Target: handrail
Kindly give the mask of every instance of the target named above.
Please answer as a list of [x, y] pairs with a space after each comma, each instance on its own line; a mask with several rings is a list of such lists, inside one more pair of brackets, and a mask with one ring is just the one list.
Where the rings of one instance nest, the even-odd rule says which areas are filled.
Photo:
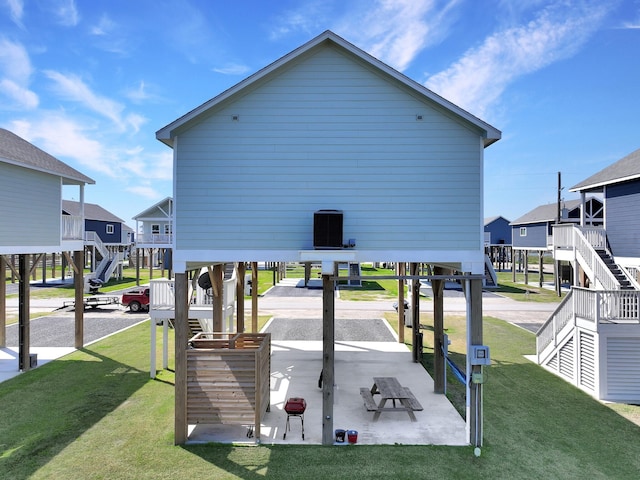
[[562, 301], [548, 319], [538, 330], [536, 334], [536, 347], [538, 358], [544, 349], [551, 344], [567, 324], [581, 320], [585, 326], [591, 323], [593, 328], [596, 332], [602, 323], [623, 323], [640, 324], [640, 291], [634, 290], [596, 290], [578, 287], [572, 287], [569, 293]]
[[85, 242], [92, 242], [98, 249], [101, 255], [105, 258], [110, 257], [110, 252], [104, 244], [98, 234], [94, 231], [85, 231]]
[[616, 290], [620, 288], [619, 282], [597, 253], [595, 248], [606, 249], [606, 231], [600, 227], [581, 227], [570, 224], [562, 224], [560, 225], [554, 225], [553, 231], [554, 243], [554, 248], [559, 249], [573, 249], [576, 253], [582, 259], [584, 264], [591, 273], [595, 281], [601, 284], [602, 288], [606, 290]]
[[536, 333], [536, 352], [538, 356], [538, 360], [541, 353], [547, 346], [553, 342], [557, 335], [569, 322], [575, 318], [573, 304], [573, 293], [575, 288], [572, 288], [544, 324], [540, 327]]

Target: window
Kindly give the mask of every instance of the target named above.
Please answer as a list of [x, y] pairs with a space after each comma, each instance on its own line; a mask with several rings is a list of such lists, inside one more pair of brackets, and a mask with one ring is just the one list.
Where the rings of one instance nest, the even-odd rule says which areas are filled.
[[520, 227], [520, 236], [522, 237], [526, 237], [527, 235], [527, 228], [525, 227]]
[[165, 224], [164, 227], [164, 232], [166, 235], [170, 235], [172, 233], [171, 229], [171, 225], [169, 224]]
[[154, 234], [159, 234], [160, 232], [160, 225], [158, 224], [152, 224], [151, 227], [151, 233]]
[[109, 234], [114, 234], [114, 225], [112, 224], [107, 224], [106, 227], [106, 233]]

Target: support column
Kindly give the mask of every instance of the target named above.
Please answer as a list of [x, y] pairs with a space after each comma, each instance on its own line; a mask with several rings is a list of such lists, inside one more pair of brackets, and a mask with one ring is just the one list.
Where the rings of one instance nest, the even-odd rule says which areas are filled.
[[237, 276], [236, 295], [237, 299], [236, 304], [236, 319], [237, 325], [235, 330], [239, 333], [244, 333], [245, 329], [245, 310], [244, 306], [245, 286], [245, 281], [246, 267], [244, 262], [239, 262], [237, 266]]
[[[419, 279], [415, 278], [411, 282], [412, 294], [411, 299], [412, 319], [412, 348], [413, 360], [416, 364], [421, 361], [422, 351], [422, 343], [419, 328], [420, 319], [419, 300], [419, 288], [420, 284]], [[419, 273], [419, 263], [410, 263], [410, 276], [417, 276]]]
[[[434, 393], [445, 393], [445, 385], [444, 376], [446, 371], [445, 358], [442, 350], [444, 338], [444, 334], [443, 293], [445, 281], [441, 279], [434, 279], [431, 281], [433, 297], [434, 333], [433, 343], [434, 347]], [[434, 270], [435, 275], [441, 275], [444, 273], [442, 267], [435, 267]]]
[[224, 264], [215, 264], [213, 270], [209, 269], [209, 273], [212, 285], [213, 299], [213, 332], [223, 332], [223, 284]]
[[323, 264], [322, 272], [323, 288], [323, 358], [322, 377], [323, 381], [322, 440], [322, 445], [332, 445], [334, 432], [333, 426], [334, 388], [335, 334], [334, 328], [335, 310], [335, 284], [331, 277], [332, 271], [327, 272]]
[[6, 347], [6, 283], [7, 263], [4, 256], [0, 254], [0, 348]]
[[140, 261], [141, 263], [140, 254], [140, 249], [136, 247], [136, 285], [140, 287]]
[[175, 405], [174, 444], [178, 445], [186, 442], [188, 435], [187, 412], [187, 344], [189, 339], [188, 318], [188, 282], [186, 273], [176, 273], [175, 278], [175, 378]]
[[18, 341], [19, 345], [19, 371], [26, 371], [30, 369], [30, 330], [29, 307], [30, 280], [29, 255], [21, 254], [18, 259], [19, 287], [19, 322], [18, 329], [19, 337]]
[[252, 333], [258, 333], [258, 266], [257, 262], [251, 262], [252, 278], [251, 290], [252, 314]]
[[[404, 307], [405, 296], [404, 291], [405, 281], [403, 278], [399, 278], [398, 281], [398, 339], [399, 343], [404, 343], [405, 337], [405, 323], [404, 319], [406, 314]], [[406, 264], [403, 262], [399, 262], [397, 265], [397, 274], [400, 276], [404, 276], [406, 271]]]
[[544, 277], [544, 272], [543, 255], [543, 251], [539, 251], [539, 287], [541, 288], [543, 287]]
[[[473, 280], [468, 280], [468, 287], [466, 292], [468, 309], [468, 332], [467, 336], [468, 340], [467, 351], [467, 373], [471, 379], [474, 373], [481, 374], [483, 366], [477, 365], [470, 365], [469, 361], [471, 353], [471, 345], [483, 345], [482, 296], [482, 280], [475, 279]], [[469, 440], [471, 444], [477, 447], [481, 447], [483, 442], [483, 384], [470, 381], [469, 391], [467, 405], [468, 419], [467, 419], [470, 435]]]
[[74, 259], [74, 276], [75, 298], [75, 306], [74, 310], [75, 316], [75, 349], [81, 349], [84, 345], [83, 325], [84, 315], [84, 305], [83, 301], [84, 291], [84, 277], [83, 273], [84, 261], [84, 250], [74, 251], [73, 261]]

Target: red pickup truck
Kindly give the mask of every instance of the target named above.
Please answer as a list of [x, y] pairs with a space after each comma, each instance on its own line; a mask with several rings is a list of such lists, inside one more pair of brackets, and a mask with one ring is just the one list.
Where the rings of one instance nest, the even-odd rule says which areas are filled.
[[150, 291], [148, 287], [144, 288], [145, 287], [131, 290], [123, 294], [121, 300], [122, 305], [129, 308], [131, 312], [148, 311], [149, 309], [150, 297], [149, 299]]

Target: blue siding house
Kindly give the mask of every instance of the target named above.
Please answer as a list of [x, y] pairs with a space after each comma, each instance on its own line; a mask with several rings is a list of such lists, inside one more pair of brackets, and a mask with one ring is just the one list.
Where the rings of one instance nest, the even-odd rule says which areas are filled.
[[[188, 297], [187, 273], [204, 265], [213, 265], [212, 282], [221, 280], [214, 270], [222, 264], [240, 262], [317, 262], [322, 264], [323, 288], [323, 330], [333, 331], [334, 267], [340, 263], [389, 262], [429, 263], [467, 276], [471, 321], [481, 323], [482, 282], [485, 266], [483, 231], [483, 173], [485, 148], [502, 138], [500, 131], [397, 71], [328, 30], [156, 132], [156, 138], [174, 150], [174, 212], [173, 253], [176, 300], [176, 443], [187, 441], [189, 416], [186, 379], [188, 301], [178, 301]], [[334, 343], [330, 332], [323, 343], [323, 444], [333, 444]], [[473, 421], [474, 409], [467, 419], [471, 433], [483, 422]], [[470, 328], [478, 337], [474, 341], [481, 344], [481, 328]], [[473, 442], [482, 437], [469, 433]]]
[[600, 195], [603, 200], [603, 223], [593, 226], [584, 213], [588, 208], [582, 208], [577, 223], [557, 225], [553, 228], [554, 260], [569, 262], [574, 272], [574, 284], [567, 296], [537, 334], [538, 363], [547, 369], [601, 400], [634, 403], [640, 402], [640, 245], [640, 148], [574, 186], [569, 191], [580, 193], [582, 206], [586, 206], [590, 195]]

